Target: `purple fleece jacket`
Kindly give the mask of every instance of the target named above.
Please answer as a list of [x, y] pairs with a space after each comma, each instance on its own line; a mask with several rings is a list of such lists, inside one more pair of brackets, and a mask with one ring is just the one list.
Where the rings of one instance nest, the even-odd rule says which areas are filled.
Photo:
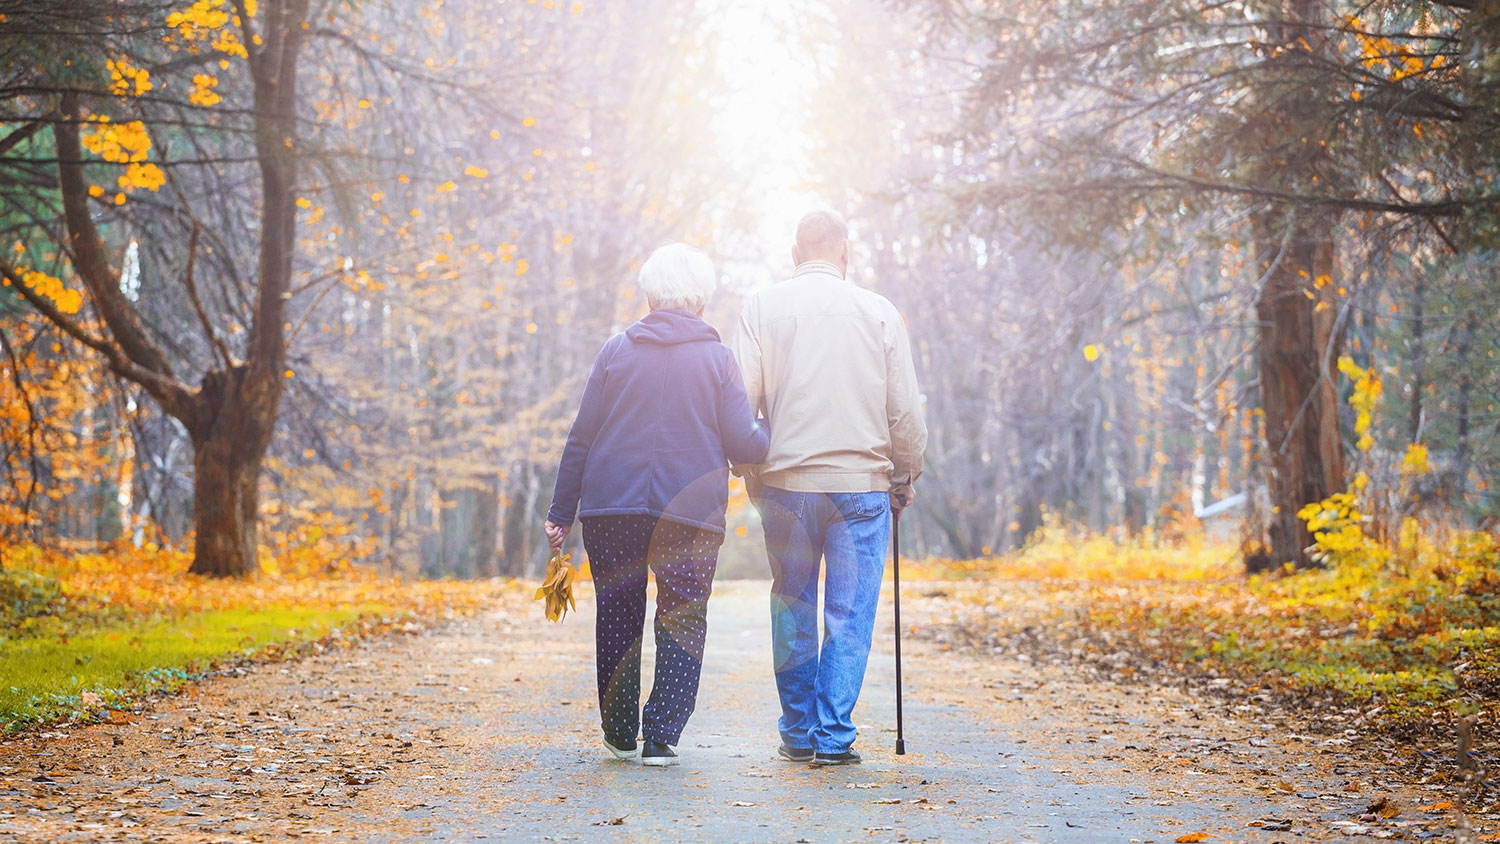
[[653, 312], [604, 344], [586, 384], [581, 404], [563, 451], [548, 520], [559, 525], [572, 525], [575, 516], [650, 515], [723, 533], [727, 503], [728, 463], [761, 463], [769, 449], [769, 431], [753, 417], [736, 361], [715, 330], [699, 317], [684, 310], [661, 310]]

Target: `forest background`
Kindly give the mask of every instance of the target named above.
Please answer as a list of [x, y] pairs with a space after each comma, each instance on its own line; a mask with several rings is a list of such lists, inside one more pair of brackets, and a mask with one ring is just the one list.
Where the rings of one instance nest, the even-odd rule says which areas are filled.
[[[412, 578], [532, 577], [546, 564], [541, 526], [562, 441], [596, 349], [645, 310], [632, 276], [652, 247], [680, 238], [711, 251], [723, 278], [708, 321], [730, 331], [743, 292], [789, 273], [789, 234], [800, 212], [824, 204], [851, 218], [854, 280], [893, 299], [909, 321], [932, 439], [918, 503], [902, 526], [906, 554], [963, 577], [1053, 553], [1051, 576], [1205, 579], [1244, 595], [1243, 570], [1339, 577], [1344, 612], [1384, 582], [1405, 628], [1370, 627], [1375, 639], [1438, 634], [1446, 645], [1401, 657], [1433, 665], [1442, 701], [1467, 653], [1495, 639], [1500, 289], [1500, 4], [1493, 2], [1016, 2], [829, 0], [823, 3], [257, 0], [0, 0], [0, 449], [0, 559], [13, 618], [58, 614], [59, 595], [118, 607], [131, 581], [207, 584], [198, 578], [287, 578], [343, 572]], [[764, 575], [755, 514], [737, 489], [723, 572]], [[79, 587], [83, 572], [114, 585]]]

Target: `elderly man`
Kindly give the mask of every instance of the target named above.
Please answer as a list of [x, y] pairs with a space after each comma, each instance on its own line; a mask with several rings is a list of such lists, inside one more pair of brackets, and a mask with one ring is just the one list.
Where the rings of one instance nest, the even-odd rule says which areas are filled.
[[[775, 673], [782, 709], [779, 754], [787, 760], [825, 765], [858, 764], [852, 713], [860, 692], [870, 649], [892, 516], [911, 502], [927, 438], [907, 333], [900, 313], [886, 298], [848, 282], [848, 227], [838, 215], [820, 210], [801, 219], [792, 254], [796, 268], [790, 279], [755, 293], [746, 301], [733, 345], [752, 406], [765, 415], [772, 433], [767, 460], [747, 476], [747, 487], [760, 510], [773, 577], [771, 604]], [[817, 612], [820, 568], [826, 559], [824, 633], [820, 650]]]

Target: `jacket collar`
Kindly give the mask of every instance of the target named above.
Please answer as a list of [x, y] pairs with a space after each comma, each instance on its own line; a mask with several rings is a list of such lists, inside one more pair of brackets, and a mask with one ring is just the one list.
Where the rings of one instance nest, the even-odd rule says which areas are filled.
[[812, 274], [826, 274], [839, 278], [843, 278], [837, 266], [828, 262], [815, 260], [802, 263], [797, 266], [793, 274], [794, 278]]

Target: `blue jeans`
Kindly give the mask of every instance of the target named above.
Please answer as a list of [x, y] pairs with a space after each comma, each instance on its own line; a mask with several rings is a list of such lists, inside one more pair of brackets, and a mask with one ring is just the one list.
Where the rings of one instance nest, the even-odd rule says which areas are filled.
[[[782, 710], [779, 727], [783, 743], [794, 748], [811, 748], [823, 754], [847, 751], [857, 738], [851, 714], [860, 694], [870, 650], [890, 531], [889, 493], [799, 493], [767, 487], [759, 503], [773, 577], [771, 609], [775, 674]], [[827, 563], [822, 643], [819, 647], [817, 613], [820, 569], [825, 558]]]

